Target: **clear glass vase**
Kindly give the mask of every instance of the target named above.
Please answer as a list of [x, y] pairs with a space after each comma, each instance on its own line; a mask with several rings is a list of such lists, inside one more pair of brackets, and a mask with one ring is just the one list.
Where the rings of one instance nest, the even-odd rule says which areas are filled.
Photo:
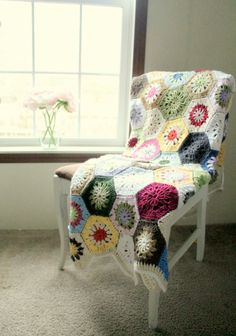
[[59, 146], [60, 140], [59, 136], [56, 130], [56, 120], [57, 112], [55, 109], [51, 109], [43, 108], [42, 110], [44, 119], [44, 123], [45, 127], [42, 132], [41, 134], [40, 141], [41, 146], [45, 149], [55, 149]]

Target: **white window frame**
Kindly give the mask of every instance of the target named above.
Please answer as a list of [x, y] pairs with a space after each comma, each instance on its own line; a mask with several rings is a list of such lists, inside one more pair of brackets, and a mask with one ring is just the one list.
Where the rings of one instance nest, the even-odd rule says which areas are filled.
[[[120, 82], [119, 93], [119, 99], [117, 129], [117, 137], [112, 139], [98, 139], [62, 138], [60, 142], [61, 146], [100, 147], [104, 146], [109, 147], [123, 147], [125, 144], [128, 136], [129, 128], [129, 95], [132, 76], [133, 49], [134, 43], [135, 1], [136, 0], [38, 0], [38, 2], [49, 2], [63, 3], [67, 2], [81, 4], [81, 11], [80, 15], [82, 16], [83, 5], [89, 5], [119, 7], [123, 9], [122, 31], [121, 44], [121, 61], [119, 81]], [[5, 147], [10, 147], [39, 146], [39, 139], [35, 137], [29, 138], [0, 138], [0, 146]], [[34, 83], [35, 73], [40, 74], [62, 74], [62, 72], [45, 72], [35, 71], [34, 58], [34, 14], [32, 17], [32, 58], [33, 62], [32, 67], [32, 71], [0, 71], [0, 74], [13, 73], [32, 74]], [[37, 0], [23, 0], [31, 2], [32, 6], [32, 13], [34, 13], [34, 5]], [[74, 74], [82, 75], [87, 73], [82, 73], [79, 68], [79, 72]], [[82, 20], [80, 20], [80, 37], [81, 35], [81, 30]], [[35, 131], [35, 118], [34, 116], [33, 127]], [[108, 75], [100, 73], [95, 75]], [[81, 55], [81, 47], [80, 49], [80, 57]]]

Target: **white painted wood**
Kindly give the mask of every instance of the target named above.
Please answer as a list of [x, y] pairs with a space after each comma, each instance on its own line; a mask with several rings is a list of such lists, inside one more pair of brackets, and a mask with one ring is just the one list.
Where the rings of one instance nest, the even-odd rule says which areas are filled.
[[[120, 68], [115, 75], [119, 83], [117, 91], [119, 98], [117, 101], [117, 110], [120, 112], [117, 114], [116, 131], [113, 139], [109, 139], [109, 143], [115, 146], [123, 146], [126, 142], [129, 130], [129, 124], [128, 120], [129, 116], [129, 94], [132, 76], [132, 70], [135, 22], [135, 10], [136, 0], [76, 0], [51, 0], [50, 2], [63, 3], [66, 4], [67, 2], [80, 5], [80, 38], [83, 33], [82, 17], [84, 21], [84, 16], [81, 17], [85, 5], [91, 5], [103, 7], [110, 7], [117, 8], [121, 16], [120, 52]], [[99, 137], [96, 139], [93, 137], [89, 139], [84, 138], [82, 139], [78, 133], [76, 138], [62, 138], [60, 143], [64, 146], [71, 145], [73, 146], [106, 145], [108, 139], [102, 139]], [[34, 32], [35, 24], [35, 16], [32, 14], [32, 48], [31, 52], [32, 58], [32, 71], [28, 71], [0, 70], [0, 73], [13, 74], [26, 74], [31, 75], [34, 83], [35, 73], [35, 36]], [[18, 146], [19, 142], [24, 146], [38, 146], [38, 139], [34, 138], [25, 138], [15, 139], [13, 138], [8, 141], [8, 139], [3, 140], [8, 145], [12, 144]], [[66, 72], [62, 72], [66, 74], [82, 75], [80, 64], [78, 67], [78, 71]], [[35, 4], [35, 0], [28, 0], [32, 7], [32, 12], [34, 15]], [[55, 71], [41, 72], [36, 72], [42, 74], [49, 73], [60, 74], [60, 72]], [[81, 52], [82, 48], [79, 47], [80, 53], [78, 56], [78, 62], [81, 63]], [[78, 123], [80, 123], [79, 117], [80, 115], [78, 111], [77, 116]], [[115, 74], [114, 73], [104, 74], [112, 76]], [[81, 94], [79, 97], [80, 105], [81, 107]], [[44, 2], [49, 2], [48, 0], [41, 0]], [[102, 75], [105, 73], [95, 74], [98, 75]], [[35, 116], [34, 118], [34, 128], [35, 126]], [[81, 38], [79, 44], [81, 45]], [[81, 85], [79, 85], [80, 90]]]
[[60, 178], [56, 175], [54, 175], [54, 186], [55, 204], [57, 215], [58, 226], [60, 239], [60, 254], [59, 265], [58, 265], [60, 270], [63, 270], [64, 268], [66, 258], [69, 253], [68, 226], [69, 219], [68, 212], [68, 199], [70, 187], [70, 181]]
[[[197, 228], [182, 245], [169, 262], [169, 267], [170, 271], [172, 268], [196, 240], [197, 242], [197, 261], [202, 261], [204, 253], [205, 237], [206, 213], [206, 208], [208, 196], [208, 186], [203, 186], [183, 207], [174, 211], [160, 221], [159, 225], [164, 234], [165, 238], [168, 244], [171, 228], [185, 213], [191, 210], [193, 206], [197, 205]], [[67, 254], [69, 254], [68, 247], [68, 203], [68, 199], [70, 188], [70, 181], [60, 178], [55, 175], [54, 178], [54, 187], [56, 208], [58, 219], [58, 225], [61, 245], [60, 250], [60, 254], [59, 269], [63, 270]], [[148, 318], [149, 322], [149, 328], [156, 329], [158, 325], [158, 314], [160, 293], [161, 289], [157, 287], [154, 289], [149, 290]]]
[[178, 261], [185, 253], [190, 247], [198, 238], [200, 234], [200, 230], [198, 229], [196, 229], [183, 244], [177, 251], [171, 259], [170, 258], [169, 265], [169, 269], [170, 271], [173, 267]]
[[154, 329], [156, 329], [158, 325], [158, 312], [159, 308], [160, 292], [160, 288], [155, 288], [157, 289], [149, 290], [149, 299], [148, 306], [149, 304], [148, 311], [148, 318], [149, 328]]
[[196, 260], [198, 261], [202, 261], [204, 256], [205, 245], [205, 241], [206, 221], [206, 216], [207, 198], [207, 192], [199, 203], [197, 209], [197, 227], [199, 231], [199, 234], [197, 240], [197, 247]]

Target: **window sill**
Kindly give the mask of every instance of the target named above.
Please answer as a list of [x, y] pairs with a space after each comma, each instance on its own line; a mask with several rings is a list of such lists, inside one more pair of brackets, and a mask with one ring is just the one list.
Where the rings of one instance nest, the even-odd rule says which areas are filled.
[[105, 154], [120, 154], [124, 151], [124, 147], [61, 147], [51, 150], [46, 150], [40, 147], [33, 146], [25, 147], [0, 147], [0, 163], [35, 163], [60, 162], [64, 163], [69, 162], [82, 162], [90, 158], [95, 158]]

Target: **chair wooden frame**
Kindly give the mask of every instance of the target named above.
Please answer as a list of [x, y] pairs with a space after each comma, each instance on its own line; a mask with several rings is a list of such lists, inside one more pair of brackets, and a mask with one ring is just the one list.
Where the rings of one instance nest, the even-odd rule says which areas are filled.
[[[202, 261], [204, 256], [205, 240], [206, 216], [206, 209], [208, 198], [208, 185], [204, 185], [183, 207], [177, 209], [161, 220], [160, 224], [165, 228], [165, 238], [168, 243], [172, 227], [178, 220], [184, 216], [195, 206], [197, 207], [197, 215], [196, 228], [194, 231], [175, 253], [169, 261], [169, 269], [171, 270], [178, 261], [195, 241], [197, 243], [196, 260], [198, 261]], [[69, 218], [68, 214], [69, 206], [70, 181], [59, 177], [55, 174], [54, 177], [54, 188], [55, 202], [60, 240], [60, 250], [59, 269], [63, 271], [66, 259], [66, 258], [69, 253], [69, 243], [68, 226]], [[149, 291], [149, 300], [148, 315], [149, 327], [153, 329], [157, 328], [158, 324], [158, 316], [159, 300], [161, 289], [159, 287]]]

